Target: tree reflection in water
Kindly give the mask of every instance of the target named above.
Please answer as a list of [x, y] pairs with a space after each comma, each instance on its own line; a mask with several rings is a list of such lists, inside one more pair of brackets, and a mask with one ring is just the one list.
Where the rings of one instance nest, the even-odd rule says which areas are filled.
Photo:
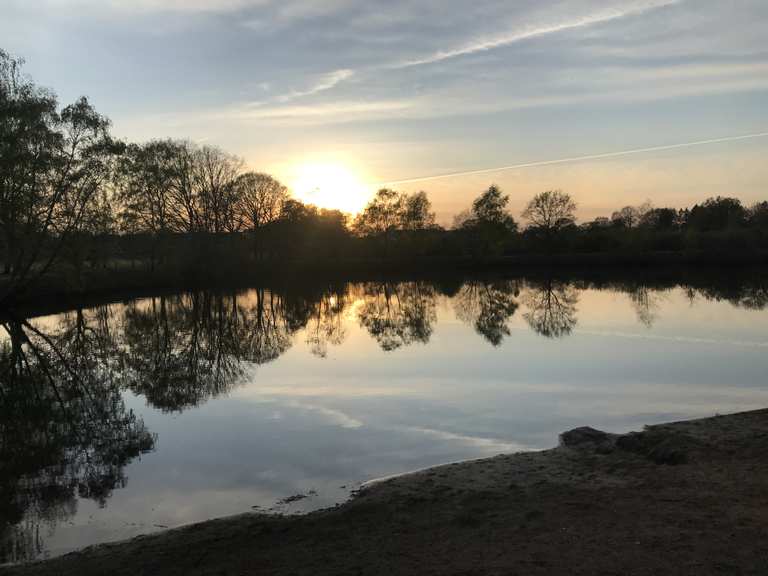
[[[0, 322], [0, 562], [34, 558], [41, 553], [45, 531], [76, 513], [78, 497], [104, 504], [114, 489], [125, 486], [125, 466], [143, 453], [152, 450], [156, 440], [140, 419], [124, 406], [122, 393], [127, 390], [145, 397], [150, 405], [164, 412], [183, 411], [202, 404], [253, 377], [253, 367], [272, 362], [290, 349], [300, 331], [309, 352], [320, 359], [328, 357], [330, 347], [344, 343], [350, 322], [358, 322], [386, 353], [417, 343], [428, 344], [437, 323], [437, 297], [450, 289], [450, 303], [459, 319], [469, 325], [492, 346], [500, 347], [511, 333], [510, 323], [522, 303], [523, 317], [532, 330], [548, 338], [568, 337], [576, 326], [579, 292], [573, 284], [551, 279], [533, 282], [500, 279], [436, 284], [424, 282], [374, 282], [358, 285], [328, 286], [283, 292], [256, 289], [236, 294], [200, 292], [154, 298], [66, 313], [51, 319], [29, 321], [6, 315]], [[683, 287], [693, 303], [698, 298], [722, 300], [746, 309], [764, 309], [768, 304], [768, 292], [764, 284], [730, 281], [724, 285], [703, 284]], [[650, 327], [661, 312], [661, 295], [676, 284], [651, 285], [631, 281], [580, 285], [628, 294], [640, 323]]]
[[19, 561], [36, 557], [42, 549], [41, 527], [57, 523], [76, 511], [76, 497], [91, 499], [103, 506], [114, 489], [125, 485], [124, 466], [142, 453], [152, 450], [155, 440], [141, 420], [125, 407], [117, 379], [115, 346], [108, 309], [99, 307], [92, 313], [77, 312], [64, 315], [55, 331], [47, 333], [30, 322], [8, 319], [1, 324], [7, 336], [0, 345], [0, 561]]
[[647, 328], [651, 328], [658, 317], [662, 297], [662, 292], [658, 291], [654, 291], [645, 286], [637, 286], [628, 290], [628, 294], [638, 320]]
[[516, 280], [497, 280], [492, 282], [470, 281], [465, 283], [454, 298], [454, 307], [457, 317], [468, 324], [472, 325], [478, 333], [494, 346], [500, 346], [505, 336], [510, 336], [509, 322], [519, 307], [517, 300], [520, 292], [520, 282]]
[[358, 321], [379, 344], [384, 351], [391, 351], [417, 342], [427, 344], [432, 333], [437, 319], [436, 306], [436, 291], [433, 285], [421, 282], [386, 283], [368, 283], [363, 287], [364, 298], [362, 306], [358, 310]]
[[346, 290], [342, 289], [337, 289], [321, 293], [310, 314], [306, 329], [306, 343], [309, 347], [312, 354], [321, 358], [327, 357], [329, 345], [334, 346], [340, 346], [345, 340], [347, 333], [344, 324], [344, 315], [350, 303], [350, 299]]
[[529, 284], [523, 297], [523, 301], [527, 308], [524, 318], [530, 327], [537, 333], [547, 338], [559, 338], [569, 335], [577, 324], [577, 306], [579, 298], [577, 290], [570, 285], [565, 283], [549, 279], [543, 282], [535, 284]]

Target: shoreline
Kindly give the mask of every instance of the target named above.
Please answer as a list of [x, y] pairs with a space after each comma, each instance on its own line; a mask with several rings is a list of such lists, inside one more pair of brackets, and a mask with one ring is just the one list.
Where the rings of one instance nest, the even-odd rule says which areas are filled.
[[189, 574], [519, 574], [764, 574], [768, 568], [768, 446], [768, 409], [651, 426], [640, 432], [616, 435], [584, 428], [561, 434], [559, 447], [449, 464], [366, 483], [354, 497], [342, 505], [300, 516], [268, 516], [252, 513], [204, 522], [112, 544], [100, 545], [43, 562], [0, 568], [0, 574], [9, 576], [63, 574]]
[[[511, 257], [485, 261], [463, 260], [459, 261], [418, 263], [377, 261], [341, 262], [329, 267], [325, 264], [290, 265], [271, 269], [257, 268], [232, 271], [216, 271], [191, 276], [175, 272], [166, 273], [126, 268], [89, 270], [80, 286], [75, 288], [62, 272], [51, 272], [19, 295], [4, 303], [0, 300], [0, 318], [9, 312], [17, 316], [38, 316], [139, 298], [169, 295], [202, 290], [234, 292], [255, 287], [294, 291], [296, 285], [314, 288], [358, 282], [390, 282], [404, 280], [423, 280], [450, 285], [469, 279], [527, 278], [533, 280], [582, 281], [599, 285], [617, 281], [627, 281], [667, 287], [683, 284], [710, 284], [727, 285], [742, 282], [764, 282], [768, 280], [768, 268], [763, 261], [732, 261], [728, 263], [691, 260], [680, 254], [667, 254], [669, 258], [655, 259], [654, 255], [638, 259], [606, 260], [599, 255], [585, 254], [552, 259]], [[3, 290], [3, 280], [0, 276], [0, 296]]]

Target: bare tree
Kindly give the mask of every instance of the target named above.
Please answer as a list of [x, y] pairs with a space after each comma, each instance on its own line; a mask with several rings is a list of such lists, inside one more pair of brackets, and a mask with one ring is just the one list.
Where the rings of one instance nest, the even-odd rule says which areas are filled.
[[613, 213], [611, 219], [614, 223], [629, 229], [637, 227], [648, 213], [652, 210], [652, 206], [649, 201], [639, 206], [626, 206], [620, 210]]
[[551, 190], [536, 195], [528, 204], [522, 214], [523, 218], [527, 219], [529, 223], [529, 230], [542, 235], [547, 248], [549, 251], [556, 236], [564, 229], [574, 224], [577, 205], [569, 195], [559, 190]]
[[236, 214], [236, 190], [235, 183], [242, 168], [243, 162], [237, 157], [229, 154], [216, 147], [206, 146], [193, 151], [193, 178], [200, 221], [199, 225], [202, 231], [215, 234], [238, 231], [240, 224]]
[[573, 223], [575, 219], [576, 204], [569, 195], [557, 190], [551, 190], [536, 195], [529, 203], [521, 215], [529, 221], [529, 225], [552, 234]]
[[288, 189], [281, 183], [270, 175], [253, 172], [248, 172], [236, 178], [235, 187], [237, 198], [237, 216], [246, 230], [255, 231], [272, 222], [276, 221], [280, 216], [284, 202], [288, 197]]

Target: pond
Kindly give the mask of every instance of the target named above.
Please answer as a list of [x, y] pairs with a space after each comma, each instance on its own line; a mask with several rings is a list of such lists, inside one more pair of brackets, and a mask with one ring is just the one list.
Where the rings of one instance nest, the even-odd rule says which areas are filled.
[[647, 424], [768, 407], [768, 290], [761, 282], [729, 280], [725, 288], [712, 284], [566, 281], [549, 278], [492, 278], [471, 280], [365, 282], [295, 288], [186, 293], [145, 298], [29, 318], [4, 316], [0, 333], [0, 562], [20, 562], [212, 518], [253, 511], [297, 513], [340, 504], [365, 481], [458, 460], [553, 447], [561, 431], [584, 424], [621, 433]]

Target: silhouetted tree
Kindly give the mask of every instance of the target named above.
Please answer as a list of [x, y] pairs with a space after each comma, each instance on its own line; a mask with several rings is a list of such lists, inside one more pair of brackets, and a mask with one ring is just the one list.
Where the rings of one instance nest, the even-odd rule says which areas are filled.
[[611, 219], [614, 225], [620, 226], [629, 229], [635, 228], [641, 223], [644, 218], [652, 209], [650, 202], [647, 202], [640, 206], [626, 206], [620, 210], [613, 213]]
[[413, 242], [419, 238], [425, 231], [438, 229], [429, 199], [425, 192], [418, 192], [410, 195], [389, 189], [380, 189], [365, 208], [355, 219], [352, 226], [353, 231], [359, 236], [378, 238], [382, 239], [385, 254], [389, 255], [393, 239], [397, 236], [410, 242], [406, 251], [412, 253], [414, 248]]
[[273, 177], [262, 173], [249, 172], [239, 176], [235, 182], [236, 208], [237, 217], [243, 228], [251, 233], [253, 237], [255, 255], [258, 256], [260, 236], [264, 227], [280, 219], [284, 204], [288, 199], [288, 189]]
[[576, 204], [569, 195], [557, 190], [551, 190], [536, 195], [528, 204], [522, 214], [524, 218], [528, 220], [530, 229], [542, 235], [546, 243], [547, 247], [551, 247], [553, 239], [564, 229], [574, 224], [575, 218]]
[[768, 231], [768, 200], [754, 204], [749, 210], [748, 215], [748, 221], [751, 227], [765, 231]]
[[213, 146], [204, 146], [193, 151], [193, 180], [195, 185], [200, 223], [200, 227], [203, 231], [213, 234], [239, 231], [241, 222], [238, 216], [238, 200], [236, 182], [244, 162], [239, 158]]
[[459, 223], [462, 229], [470, 234], [476, 241], [481, 254], [486, 255], [497, 253], [501, 251], [508, 236], [517, 231], [517, 224], [507, 210], [509, 196], [502, 193], [499, 187], [492, 185], [474, 200], [469, 215], [460, 219]]
[[360, 235], [366, 236], [377, 235], [387, 235], [399, 228], [402, 222], [403, 196], [394, 190], [384, 188], [379, 190], [362, 212], [357, 216], [353, 224], [353, 229]]
[[432, 229], [436, 228], [435, 218], [435, 214], [432, 209], [431, 203], [425, 191], [421, 191], [412, 194], [403, 196], [402, 207], [399, 226], [402, 230], [411, 231], [420, 231]]
[[654, 208], [645, 213], [640, 219], [639, 226], [647, 228], [656, 231], [668, 231], [679, 227], [680, 223], [678, 219], [678, 211], [672, 208]]
[[[0, 193], [0, 228], [2, 232], [5, 257], [4, 272], [11, 277], [10, 290], [20, 290], [32, 276], [44, 273], [59, 255], [64, 244], [80, 231], [91, 204], [111, 178], [115, 156], [121, 151], [121, 146], [109, 136], [109, 121], [95, 111], [84, 97], [58, 112], [56, 96], [37, 87], [21, 73], [22, 63], [0, 50]], [[35, 268], [41, 256], [44, 260]]]
[[[179, 144], [169, 140], [150, 142], [142, 145], [134, 144], [129, 145], [121, 160], [118, 177], [117, 198], [120, 203], [120, 218], [123, 230], [135, 234], [149, 234], [151, 238], [150, 266], [154, 270], [157, 259], [157, 252], [163, 237], [167, 236], [171, 231], [179, 231], [174, 202], [173, 191], [178, 182], [176, 155], [182, 153]], [[190, 230], [188, 226], [182, 229]]]
[[702, 231], [712, 231], [723, 230], [727, 228], [737, 228], [743, 226], [746, 221], [747, 213], [739, 199], [718, 197], [707, 199], [703, 204], [694, 206], [687, 217], [686, 225], [693, 230]]

